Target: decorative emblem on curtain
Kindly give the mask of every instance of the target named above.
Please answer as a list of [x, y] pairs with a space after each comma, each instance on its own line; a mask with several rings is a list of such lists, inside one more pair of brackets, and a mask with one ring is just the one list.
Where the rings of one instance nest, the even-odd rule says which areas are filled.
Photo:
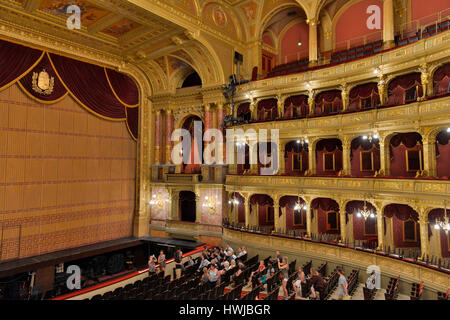
[[53, 92], [54, 86], [54, 77], [52, 77], [43, 69], [39, 74], [35, 72], [33, 72], [32, 81], [32, 88], [35, 92], [40, 94], [49, 95]]

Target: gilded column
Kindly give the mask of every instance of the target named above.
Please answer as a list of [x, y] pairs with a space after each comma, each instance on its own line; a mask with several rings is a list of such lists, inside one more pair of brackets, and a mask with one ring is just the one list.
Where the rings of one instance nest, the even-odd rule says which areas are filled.
[[167, 164], [173, 163], [172, 162], [171, 156], [172, 150], [172, 146], [173, 144], [171, 140], [171, 136], [174, 128], [174, 117], [171, 109], [166, 110], [166, 159], [165, 159]]
[[429, 223], [428, 218], [426, 215], [426, 208], [422, 207], [419, 207], [418, 210], [419, 216], [419, 220], [418, 222], [420, 226], [420, 240], [422, 257], [423, 257], [427, 254], [429, 254], [429, 250], [428, 229], [428, 225]]
[[431, 136], [427, 136], [429, 137], [423, 137], [423, 159], [424, 157], [423, 169], [425, 172], [427, 176], [436, 177], [437, 173], [436, 152], [436, 138]]
[[[224, 121], [225, 116], [223, 106], [220, 102], [217, 106], [217, 123], [218, 129], [222, 134], [223, 136], [225, 133], [223, 129], [222, 130], [222, 125]], [[217, 142], [217, 150], [223, 150], [221, 155], [220, 151], [218, 151], [218, 162], [219, 164], [223, 164], [225, 160], [224, 157], [226, 154], [225, 146], [223, 138], [221, 141], [220, 138]]]
[[250, 156], [249, 154], [250, 164], [250, 173], [254, 174], [258, 174], [258, 156], [259, 158], [258, 151], [258, 146], [257, 142], [253, 141], [249, 143], [249, 148]]
[[196, 223], [201, 223], [202, 221], [202, 207], [201, 203], [200, 190], [196, 188], [195, 192], [196, 208]]
[[345, 208], [346, 202], [345, 200], [340, 200], [342, 201], [338, 201], [339, 207], [339, 215], [340, 229], [341, 241], [344, 242], [347, 240], [346, 220], [346, 212]]
[[382, 250], [384, 247], [384, 222], [382, 208], [382, 204], [380, 203], [376, 203], [375, 201], [374, 206], [376, 209], [377, 228], [378, 242], [378, 250]]
[[319, 139], [315, 138], [309, 138], [308, 149], [308, 169], [310, 174], [316, 174], [316, 151], [315, 149], [317, 140]]
[[178, 211], [179, 205], [179, 195], [178, 193], [176, 194], [172, 194], [170, 197], [170, 209], [169, 216], [168, 214], [170, 220], [179, 220], [179, 215]]
[[350, 158], [351, 150], [351, 143], [350, 139], [352, 138], [346, 136], [342, 136], [341, 139], [343, 151], [342, 155], [343, 157], [343, 172], [342, 170], [343, 175], [350, 175], [351, 173], [351, 162]]
[[250, 224], [250, 197], [249, 195], [247, 196], [244, 195], [244, 199], [245, 217], [245, 225], [247, 228]]
[[278, 175], [282, 175], [285, 174], [285, 145], [284, 141], [280, 140], [279, 139], [278, 146], [278, 165], [279, 169], [277, 173]]
[[309, 60], [310, 66], [314, 66], [317, 65], [318, 61], [318, 31], [317, 33], [318, 27], [318, 21], [316, 18], [312, 18], [314, 19], [307, 20], [307, 22], [309, 26]]
[[272, 196], [273, 200], [274, 216], [274, 225], [275, 231], [279, 231], [281, 229], [279, 212], [279, 208], [280, 208], [279, 204], [279, 200], [278, 195], [274, 195], [276, 196]]
[[379, 141], [380, 151], [380, 171], [379, 169], [380, 174], [385, 175], [389, 175], [390, 173], [390, 148], [389, 150], [390, 141], [384, 135], [380, 135]]
[[306, 207], [306, 224], [307, 234], [309, 238], [311, 235], [312, 223], [312, 219], [311, 210], [312, 210], [310, 206], [311, 202], [311, 199], [306, 197], [304, 197], [304, 199]]
[[394, 3], [393, 5], [394, 0], [384, 0], [383, 7], [383, 36], [384, 48], [387, 49], [393, 47], [395, 43], [394, 40], [394, 30], [395, 26], [394, 21]]
[[155, 164], [157, 164], [161, 163], [161, 146], [162, 130], [161, 123], [162, 119], [161, 110], [157, 110], [156, 112], [155, 121]]

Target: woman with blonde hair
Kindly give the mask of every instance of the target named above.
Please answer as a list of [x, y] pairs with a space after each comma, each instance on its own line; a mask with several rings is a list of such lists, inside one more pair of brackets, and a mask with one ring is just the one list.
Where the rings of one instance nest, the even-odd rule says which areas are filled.
[[287, 283], [289, 275], [288, 274], [288, 269], [289, 267], [287, 257], [283, 257], [281, 263], [278, 259], [278, 268], [281, 272], [280, 278], [281, 276], [282, 280], [282, 284], [284, 296], [284, 299], [287, 300], [288, 298]]

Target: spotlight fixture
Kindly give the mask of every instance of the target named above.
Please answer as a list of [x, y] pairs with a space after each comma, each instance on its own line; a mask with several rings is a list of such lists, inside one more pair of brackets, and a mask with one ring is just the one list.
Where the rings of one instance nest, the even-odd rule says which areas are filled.
[[302, 42], [300, 40], [298, 43], [299, 48], [301, 45], [302, 47]]
[[447, 235], [450, 229], [450, 225], [448, 216], [447, 214], [446, 203], [444, 200], [444, 217], [440, 220], [436, 220], [436, 222], [434, 228], [437, 230], [443, 229], [446, 233]]

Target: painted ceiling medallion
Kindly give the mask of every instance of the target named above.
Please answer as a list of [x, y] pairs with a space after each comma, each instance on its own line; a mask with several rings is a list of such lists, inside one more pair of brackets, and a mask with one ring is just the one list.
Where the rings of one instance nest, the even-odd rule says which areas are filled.
[[40, 94], [49, 95], [53, 92], [54, 88], [54, 77], [51, 77], [44, 69], [39, 73], [33, 72], [32, 81], [32, 89], [36, 92]]
[[223, 27], [227, 24], [227, 17], [223, 10], [218, 6], [216, 6], [213, 10], [213, 19], [216, 25]]

